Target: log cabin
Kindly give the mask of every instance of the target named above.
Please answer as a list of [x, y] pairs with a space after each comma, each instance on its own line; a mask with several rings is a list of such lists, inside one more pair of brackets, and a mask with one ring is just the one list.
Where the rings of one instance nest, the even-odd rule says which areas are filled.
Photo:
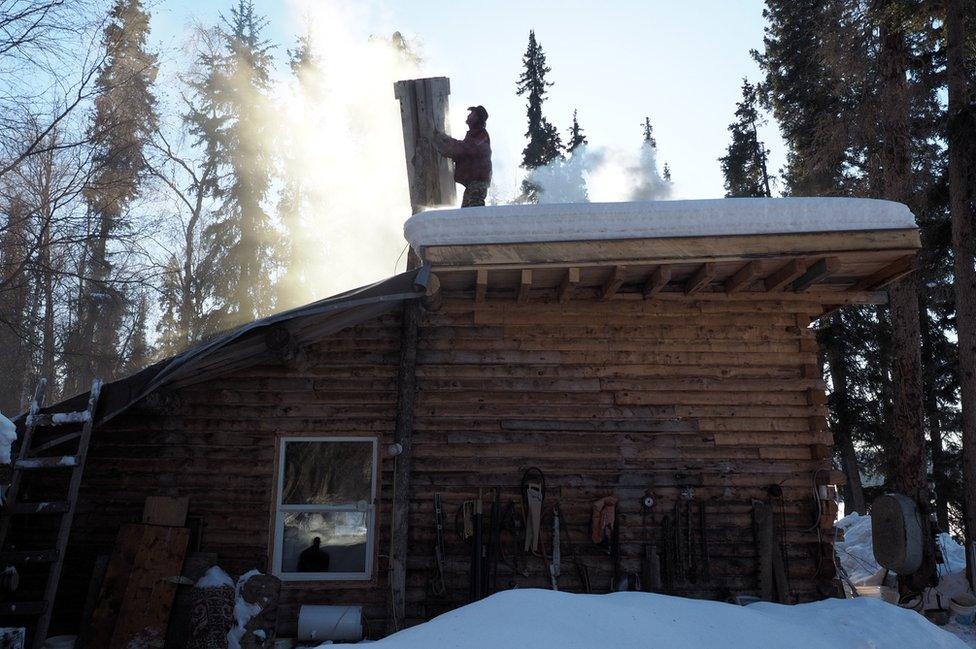
[[[293, 636], [302, 604], [361, 603], [372, 637], [423, 621], [496, 589], [534, 587], [598, 593], [629, 587], [713, 600], [764, 592], [775, 577], [781, 601], [806, 601], [836, 594], [832, 543], [835, 507], [825, 486], [841, 481], [832, 465], [825, 396], [816, 340], [816, 319], [844, 305], [884, 303], [884, 287], [912, 270], [920, 238], [906, 206], [875, 200], [783, 198], [570, 205], [521, 205], [421, 211], [406, 222], [405, 234], [417, 258], [416, 267], [381, 282], [258, 320], [102, 388], [56, 607], [55, 629], [77, 629], [97, 558], [109, 551], [121, 525], [139, 521], [147, 496], [187, 497], [192, 550], [216, 555], [216, 563], [235, 576], [254, 567], [283, 579], [278, 633]], [[545, 482], [538, 552], [526, 551], [526, 473]], [[610, 544], [593, 542], [594, 503], [616, 497]], [[485, 562], [473, 561], [469, 527], [479, 498], [485, 515]], [[83, 409], [87, 394], [44, 409], [48, 413]], [[320, 537], [327, 563], [302, 553]], [[472, 593], [472, 572], [485, 566], [480, 592]]]

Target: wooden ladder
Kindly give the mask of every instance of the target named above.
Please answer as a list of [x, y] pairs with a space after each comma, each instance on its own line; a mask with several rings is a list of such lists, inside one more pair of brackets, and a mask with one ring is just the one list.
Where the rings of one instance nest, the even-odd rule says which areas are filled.
[[[0, 569], [4, 566], [30, 564], [49, 564], [44, 596], [40, 601], [8, 602], [0, 603], [0, 616], [37, 617], [32, 643], [35, 648], [42, 648], [47, 636], [73, 520], [101, 387], [101, 380], [93, 380], [86, 411], [40, 414], [47, 383], [46, 379], [41, 379], [37, 387], [26, 419], [18, 456], [14, 461], [11, 481], [0, 514]], [[6, 551], [5, 545], [14, 515], [25, 516], [60, 516], [57, 538], [52, 549]], [[18, 498], [24, 472], [67, 470], [71, 472], [65, 501], [20, 502]], [[82, 430], [56, 436], [37, 445], [33, 445], [36, 428], [76, 426], [81, 424]], [[55, 449], [63, 451], [61, 447], [74, 448], [74, 454], [49, 454]]]

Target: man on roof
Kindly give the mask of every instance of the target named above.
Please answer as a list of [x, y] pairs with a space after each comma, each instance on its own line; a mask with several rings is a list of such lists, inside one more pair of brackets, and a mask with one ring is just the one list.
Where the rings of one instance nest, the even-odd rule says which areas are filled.
[[481, 105], [468, 108], [469, 112], [466, 121], [469, 129], [463, 140], [457, 140], [441, 132], [436, 132], [433, 141], [434, 146], [440, 153], [454, 161], [454, 180], [465, 187], [461, 207], [484, 206], [491, 177], [491, 153], [490, 138], [486, 128], [488, 114], [486, 109]]

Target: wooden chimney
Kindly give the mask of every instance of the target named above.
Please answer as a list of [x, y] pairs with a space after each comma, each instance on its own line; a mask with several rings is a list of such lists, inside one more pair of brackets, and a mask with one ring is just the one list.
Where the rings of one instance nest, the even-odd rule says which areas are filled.
[[400, 104], [408, 180], [412, 212], [417, 213], [428, 207], [441, 205], [454, 206], [456, 202], [456, 193], [451, 166], [448, 160], [434, 150], [432, 142], [435, 129], [446, 133], [450, 133], [447, 119], [449, 110], [450, 81], [447, 76], [399, 81], [394, 84], [394, 93]]

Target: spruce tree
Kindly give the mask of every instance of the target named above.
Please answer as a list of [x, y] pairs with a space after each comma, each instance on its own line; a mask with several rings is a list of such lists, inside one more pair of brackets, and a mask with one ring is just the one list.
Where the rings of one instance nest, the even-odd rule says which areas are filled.
[[[918, 518], [925, 538], [930, 538], [929, 491], [927, 476], [928, 461], [925, 438], [919, 306], [915, 274], [909, 274], [888, 288], [892, 330], [892, 410], [891, 423], [894, 443], [889, 450], [889, 483], [891, 488], [914, 499], [923, 515]], [[911, 98], [907, 72], [909, 67], [910, 49], [897, 0], [880, 0], [874, 7], [878, 28], [878, 51], [881, 75], [879, 129], [881, 138], [882, 198], [910, 204], [913, 191], [912, 162], [909, 133]], [[919, 592], [937, 577], [933, 550], [927, 542], [923, 547], [923, 563], [916, 574], [899, 575], [899, 584], [910, 584], [913, 592]]]
[[[836, 3], [819, 0], [767, 0], [763, 14], [767, 21], [763, 52], [753, 54], [766, 74], [763, 89], [766, 101], [770, 104], [788, 149], [787, 165], [783, 172], [783, 179], [789, 194], [803, 196], [832, 196], [846, 193], [845, 170], [850, 141], [845, 137], [826, 137], [835, 124], [852, 124], [858, 121], [851, 113], [852, 104], [846, 94], [862, 88], [863, 84], [843, 81], [837, 70], [829, 64], [833, 51], [827, 51], [827, 43], [832, 43], [842, 31]], [[859, 70], [852, 70], [847, 71], [852, 75]]]
[[657, 145], [656, 140], [653, 136], [653, 127], [651, 124], [649, 117], [645, 117], [643, 125], [643, 142], [656, 149]]
[[133, 374], [148, 366], [151, 361], [153, 351], [147, 340], [148, 316], [148, 298], [145, 292], [133, 299], [136, 305], [132, 320], [132, 328], [126, 356], [123, 368], [125, 374]]
[[[951, 209], [952, 237], [955, 276], [954, 294], [957, 311], [955, 320], [957, 325], [961, 408], [962, 412], [962, 452], [965, 481], [963, 526], [968, 544], [976, 540], [976, 421], [976, 268], [976, 161], [976, 52], [972, 46], [976, 39], [976, 21], [973, 0], [947, 0], [946, 5], [945, 24], [948, 66], [948, 179]], [[976, 570], [976, 566], [969, 566], [970, 570]]]
[[[278, 212], [285, 230], [285, 236], [278, 251], [283, 267], [283, 275], [276, 288], [278, 307], [285, 308], [308, 302], [314, 298], [314, 288], [311, 284], [309, 274], [313, 261], [310, 254], [311, 246], [306, 244], [308, 221], [304, 216], [312, 208], [301, 151], [305, 146], [303, 142], [294, 141], [287, 132], [284, 136], [284, 151], [282, 168], [284, 180], [278, 206]], [[293, 75], [300, 101], [307, 105], [317, 105], [322, 99], [318, 79], [320, 63], [312, 50], [311, 35], [307, 30], [297, 41], [294, 48], [287, 51], [290, 70]], [[396, 43], [406, 43], [396, 33], [393, 42], [398, 51], [404, 51]]]
[[217, 29], [223, 44], [223, 52], [201, 54], [198, 64], [207, 72], [191, 84], [200, 101], [187, 117], [191, 131], [225, 178], [214, 190], [213, 196], [221, 201], [220, 209], [203, 231], [204, 260], [211, 273], [205, 278], [207, 295], [217, 306], [208, 316], [207, 330], [215, 332], [247, 322], [267, 313], [273, 308], [273, 286], [274, 256], [270, 218], [264, 206], [271, 180], [273, 161], [270, 143], [271, 116], [269, 99], [272, 46], [261, 35], [267, 21], [256, 14], [251, 0], [239, 0]]
[[588, 140], [578, 122], [576, 108], [573, 112], [572, 124], [569, 130], [569, 138], [566, 147], [566, 152], [572, 154], [575, 149], [584, 144], [588, 144]]
[[[753, 53], [764, 72], [763, 99], [771, 108], [787, 146], [787, 165], [782, 171], [785, 194], [826, 196], [846, 194], [849, 183], [845, 175], [845, 162], [851, 152], [848, 138], [824, 138], [820, 136], [839, 115], [849, 116], [844, 99], [836, 90], [843, 87], [830, 67], [825, 45], [841, 29], [837, 17], [828, 10], [835, 5], [815, 0], [767, 0], [763, 14], [767, 21], [763, 51]], [[848, 510], [867, 513], [866, 501], [862, 491], [856, 440], [860, 435], [879, 441], [887, 410], [887, 374], [882, 363], [863, 364], [867, 353], [876, 359], [882, 356], [881, 334], [872, 309], [853, 307], [821, 320], [818, 336], [831, 380], [829, 424], [840, 463], [847, 477], [843, 498]]]
[[671, 183], [672, 179], [671, 171], [668, 163], [665, 161], [662, 172], [662, 177], [666, 182]]
[[[948, 292], [947, 211], [942, 144], [945, 121], [940, 94], [943, 46], [937, 42], [942, 16], [931, 15], [939, 9], [898, 2], [875, 2], [868, 11], [858, 3], [767, 0], [765, 49], [755, 56], [766, 73], [760, 99], [773, 110], [789, 149], [788, 163], [783, 175], [786, 194], [889, 197], [906, 202], [919, 219], [924, 247], [919, 256], [918, 287], [912, 296], [895, 286], [891, 307], [845, 307], [820, 320], [818, 332], [831, 384], [830, 427], [846, 474], [845, 503], [848, 509], [864, 512], [871, 492], [861, 493], [858, 467], [888, 480], [887, 488], [913, 489], [918, 476], [904, 476], [897, 453], [920, 448], [916, 437], [906, 441], [905, 429], [928, 430], [940, 523], [949, 521], [950, 507], [958, 507], [960, 489], [955, 481], [957, 453], [952, 440], [958, 417], [953, 411], [956, 379], [950, 369], [956, 350], [945, 330], [954, 309]], [[878, 42], [878, 33], [886, 30], [904, 43]], [[922, 399], [916, 398], [915, 376], [920, 374]], [[913, 335], [911, 320], [918, 320], [919, 335]], [[921, 400], [924, 417], [916, 415]], [[927, 462], [910, 462], [914, 469]], [[914, 16], [904, 23], [898, 17]]]
[[149, 17], [141, 0], [115, 0], [104, 31], [105, 62], [96, 79], [97, 88], [90, 130], [94, 151], [92, 158], [94, 173], [84, 193], [93, 221], [92, 231], [88, 234], [82, 275], [88, 278], [84, 283], [75, 328], [69, 333], [65, 392], [72, 393], [86, 389], [93, 378], [112, 379], [120, 369], [119, 334], [126, 304], [125, 292], [111, 280], [113, 267], [111, 244], [125, 232], [125, 209], [136, 195], [145, 171], [144, 146], [157, 121], [156, 101], [151, 88], [157, 73], [157, 57], [148, 51]]
[[[528, 46], [523, 58], [523, 71], [518, 80], [516, 92], [518, 96], [527, 95], [527, 115], [528, 125], [525, 136], [529, 140], [522, 153], [522, 167], [530, 171], [546, 165], [560, 157], [561, 141], [557, 129], [544, 117], [542, 108], [548, 89], [553, 83], [546, 81], [546, 76], [551, 70], [546, 64], [546, 59], [543, 49], [536, 39], [534, 30], [530, 30]], [[522, 196], [520, 200], [524, 202], [537, 202], [539, 187], [526, 178], [522, 185]]]
[[757, 89], [744, 78], [742, 88], [742, 100], [736, 103], [735, 120], [728, 128], [731, 134], [731, 141], [727, 148], [727, 153], [720, 160], [725, 181], [726, 197], [771, 197], [769, 176], [767, 166], [768, 150], [758, 137], [758, 126], [763, 123], [759, 113]]
[[666, 168], [663, 172], [658, 170], [657, 161], [657, 144], [653, 134], [653, 129], [649, 117], [645, 117], [642, 127], [642, 138], [638, 163], [630, 170], [633, 175], [635, 183], [631, 191], [631, 200], [656, 200], [669, 195], [671, 190], [670, 183], [670, 168]]

